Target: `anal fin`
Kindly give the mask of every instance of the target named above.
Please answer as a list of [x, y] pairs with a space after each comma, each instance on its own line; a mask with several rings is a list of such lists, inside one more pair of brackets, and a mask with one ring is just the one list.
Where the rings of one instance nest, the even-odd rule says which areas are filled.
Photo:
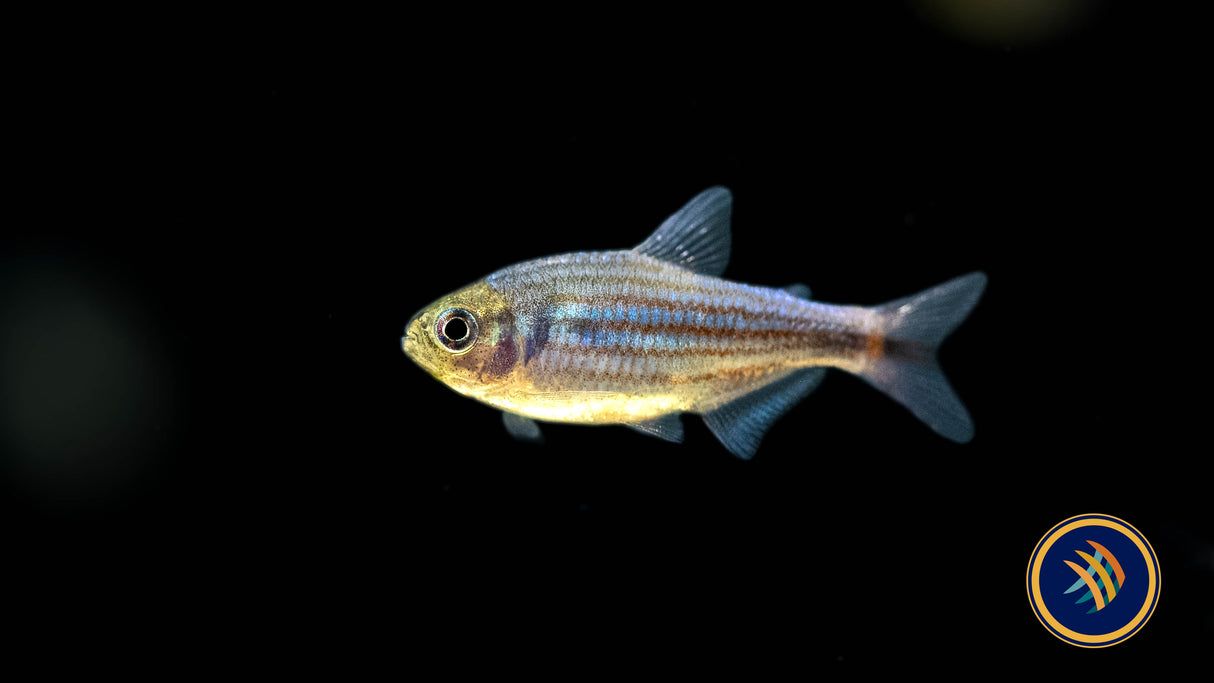
[[776, 421], [817, 387], [826, 373], [826, 368], [809, 368], [795, 371], [780, 379], [704, 414], [705, 421], [711, 430], [729, 451], [740, 458], [749, 459], [753, 457], [764, 435]]

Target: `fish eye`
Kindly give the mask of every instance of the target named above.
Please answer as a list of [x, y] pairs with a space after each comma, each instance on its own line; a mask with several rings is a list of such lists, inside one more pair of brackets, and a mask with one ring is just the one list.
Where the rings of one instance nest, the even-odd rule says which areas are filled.
[[453, 308], [445, 311], [438, 316], [433, 329], [437, 342], [446, 349], [454, 353], [461, 353], [469, 350], [476, 340], [478, 328], [475, 316], [467, 310], [459, 308]]

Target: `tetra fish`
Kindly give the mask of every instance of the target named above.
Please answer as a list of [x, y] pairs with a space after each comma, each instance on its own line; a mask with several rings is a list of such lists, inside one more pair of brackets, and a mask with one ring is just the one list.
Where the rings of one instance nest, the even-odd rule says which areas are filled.
[[940, 435], [964, 443], [973, 436], [973, 422], [936, 363], [936, 348], [970, 313], [985, 287], [986, 275], [976, 271], [903, 299], [873, 307], [828, 304], [809, 300], [809, 289], [799, 284], [781, 290], [720, 279], [729, 257], [732, 196], [726, 188], [716, 187], [700, 193], [634, 249], [556, 255], [511, 265], [436, 301], [413, 316], [401, 341], [405, 354], [440, 381], [456, 391], [502, 410], [508, 431], [522, 438], [539, 438], [538, 421], [624, 425], [670, 441], [682, 441], [681, 413], [699, 413], [727, 449], [740, 458], [753, 457], [766, 430], [817, 386], [829, 367], [858, 375], [900, 403]]

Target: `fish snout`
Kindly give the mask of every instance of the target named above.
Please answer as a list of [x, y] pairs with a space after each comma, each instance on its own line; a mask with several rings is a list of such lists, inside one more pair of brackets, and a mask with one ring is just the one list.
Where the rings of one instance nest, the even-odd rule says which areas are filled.
[[416, 336], [416, 329], [419, 321], [415, 318], [410, 324], [405, 327], [401, 340], [402, 351], [408, 356], [413, 357], [418, 344], [418, 340]]
[[422, 354], [422, 348], [425, 341], [423, 337], [424, 329], [421, 313], [412, 317], [410, 323], [405, 327], [403, 336], [401, 338], [401, 347], [403, 352], [409, 357], [417, 361]]

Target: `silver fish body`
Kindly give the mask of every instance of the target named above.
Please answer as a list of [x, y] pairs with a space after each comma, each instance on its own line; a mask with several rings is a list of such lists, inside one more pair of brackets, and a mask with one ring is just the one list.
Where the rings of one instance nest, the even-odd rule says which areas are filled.
[[[935, 363], [935, 347], [968, 315], [984, 288], [985, 275], [974, 272], [912, 297], [876, 307], [825, 304], [809, 300], [807, 288], [774, 289], [719, 279], [728, 259], [731, 195], [723, 188], [712, 188], [699, 195], [633, 250], [562, 254], [509, 266], [432, 305], [416, 315], [403, 341], [405, 353], [450, 386], [507, 412], [506, 425], [516, 433], [536, 434], [532, 420], [598, 424], [623, 424], [669, 440], [681, 440], [680, 412], [699, 413], [731, 453], [751, 458], [771, 424], [817, 386], [827, 368], [841, 369], [861, 376], [902, 403], [944, 437], [963, 442], [972, 438], [972, 422]], [[462, 359], [467, 347], [451, 350], [444, 330], [453, 315], [481, 347], [478, 360]], [[481, 341], [481, 327], [495, 330]]]

